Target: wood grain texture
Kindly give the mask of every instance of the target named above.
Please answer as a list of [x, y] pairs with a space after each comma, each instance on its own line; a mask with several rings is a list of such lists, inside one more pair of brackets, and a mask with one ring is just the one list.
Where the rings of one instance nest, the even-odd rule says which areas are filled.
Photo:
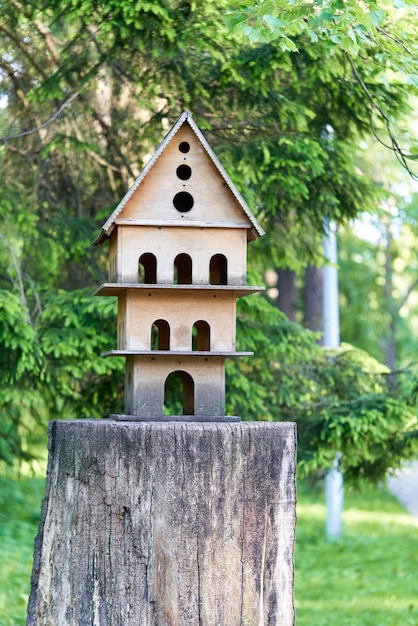
[[[189, 254], [192, 260], [193, 284], [210, 284], [210, 259], [215, 255], [220, 253], [226, 255], [228, 271], [228, 284], [240, 286], [246, 284], [247, 230], [238, 224], [235, 229], [229, 228], [184, 227], [183, 223], [179, 226], [170, 226], [163, 222], [159, 226], [127, 224], [121, 225], [118, 221], [117, 228], [118, 245], [116, 278], [118, 283], [138, 282], [138, 261], [143, 253], [151, 253], [156, 257], [157, 275], [157, 282], [161, 284], [174, 284], [174, 262], [178, 254], [183, 253]], [[116, 247], [111, 245], [110, 256], [115, 254]], [[165, 200], [171, 202], [171, 196]]]
[[294, 626], [293, 583], [293, 553], [295, 529], [295, 425], [288, 423], [127, 423], [108, 420], [53, 421], [50, 426], [48, 479], [36, 547], [27, 626], [93, 625], [98, 626]]
[[[208, 221], [222, 223], [246, 224], [248, 229], [252, 227], [252, 222], [245, 213], [243, 207], [206, 151], [202, 147], [199, 139], [187, 123], [179, 129], [175, 138], [165, 148], [118, 215], [118, 219], [139, 220], [159, 219], [161, 223], [177, 219], [184, 223], [202, 222]], [[180, 191], [186, 191], [192, 195], [194, 200], [193, 208], [184, 214], [174, 209], [173, 196]], [[187, 164], [193, 170], [189, 180], [181, 181], [175, 172], [180, 164]], [[188, 142], [191, 149], [185, 154], [180, 152], [178, 147], [181, 142]]]

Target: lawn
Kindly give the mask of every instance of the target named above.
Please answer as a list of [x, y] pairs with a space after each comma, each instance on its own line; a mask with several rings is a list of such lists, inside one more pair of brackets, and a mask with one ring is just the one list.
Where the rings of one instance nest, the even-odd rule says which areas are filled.
[[418, 520], [409, 516], [389, 493], [377, 489], [361, 494], [346, 494], [343, 518], [344, 530], [343, 539], [335, 544], [327, 542], [324, 537], [325, 517], [324, 500], [322, 492], [301, 490], [299, 496], [296, 556], [296, 594], [297, 626], [401, 626], [418, 625]]
[[[329, 543], [324, 539], [325, 511], [322, 490], [300, 487], [299, 492], [296, 558], [296, 592], [297, 626], [418, 626], [418, 521], [408, 515], [391, 495], [376, 489], [363, 494], [349, 494], [345, 496], [344, 535], [339, 543]], [[23, 626], [25, 622], [27, 596], [29, 592], [33, 545], [43, 494], [43, 480], [34, 478], [12, 479], [0, 476], [0, 626]]]
[[34, 537], [37, 531], [41, 502], [44, 490], [44, 480], [37, 478], [26, 478], [21, 480], [8, 478], [0, 474], [0, 622], [0, 626], [23, 626], [25, 622], [27, 600], [30, 587], [30, 579], [32, 564]]

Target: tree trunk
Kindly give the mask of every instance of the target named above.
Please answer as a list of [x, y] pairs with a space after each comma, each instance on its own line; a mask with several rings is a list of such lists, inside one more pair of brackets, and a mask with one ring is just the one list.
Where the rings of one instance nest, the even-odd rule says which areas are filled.
[[[390, 320], [384, 341], [385, 357], [385, 365], [389, 368], [390, 372], [394, 372], [396, 367], [396, 321], [398, 313], [397, 307], [393, 295], [393, 238], [390, 223], [385, 224], [386, 245], [385, 254], [385, 284], [384, 288], [385, 304], [385, 309], [387, 312]], [[396, 382], [395, 374], [389, 374], [388, 380], [389, 386]]]
[[304, 325], [311, 330], [317, 332], [323, 332], [323, 269], [312, 266], [308, 266], [305, 271], [304, 294]]
[[295, 425], [290, 423], [141, 423], [86, 420], [52, 422], [50, 427], [48, 477], [39, 531], [35, 544], [35, 555], [27, 625], [49, 626], [191, 626], [292, 626], [294, 622], [293, 585], [293, 555], [295, 524]]
[[297, 293], [295, 282], [296, 273], [288, 268], [283, 269], [277, 269], [278, 279], [277, 285], [278, 289], [277, 307], [287, 316], [290, 321], [296, 321]]

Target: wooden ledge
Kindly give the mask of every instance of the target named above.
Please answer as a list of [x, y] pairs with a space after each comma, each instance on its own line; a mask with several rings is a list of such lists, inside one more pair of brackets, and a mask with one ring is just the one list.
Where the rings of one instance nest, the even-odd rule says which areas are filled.
[[192, 422], [208, 422], [212, 423], [217, 422], [240, 422], [241, 418], [237, 416], [206, 416], [192, 415], [170, 416], [163, 415], [161, 416], [143, 416], [119, 414], [110, 414], [109, 418], [113, 420], [120, 421], [147, 422]]
[[219, 285], [197, 284], [150, 284], [128, 283], [104, 283], [94, 291], [94, 295], [101, 296], [117, 296], [127, 290], [146, 290], [150, 292], [157, 292], [162, 290], [195, 291], [201, 291], [213, 292], [214, 296], [217, 292], [234, 292], [236, 297], [240, 297], [259, 292], [264, 291], [264, 287], [247, 285], [242, 286], [236, 285]]
[[182, 229], [186, 227], [198, 229], [207, 228], [234, 229], [249, 230], [249, 226], [248, 221], [243, 220], [239, 221], [218, 221], [198, 220], [194, 218], [189, 214], [184, 214], [183, 212], [180, 219], [174, 219], [170, 220], [164, 219], [140, 219], [116, 218], [114, 223], [119, 226], [138, 226], [142, 227], [147, 226], [151, 226], [157, 228], [161, 228], [174, 227]]
[[197, 357], [217, 357], [221, 356], [228, 357], [253, 356], [255, 352], [237, 352], [233, 351], [229, 352], [215, 351], [178, 351], [156, 350], [111, 350], [101, 353], [101, 356], [146, 356], [155, 357], [159, 356], [190, 357], [188, 356]]

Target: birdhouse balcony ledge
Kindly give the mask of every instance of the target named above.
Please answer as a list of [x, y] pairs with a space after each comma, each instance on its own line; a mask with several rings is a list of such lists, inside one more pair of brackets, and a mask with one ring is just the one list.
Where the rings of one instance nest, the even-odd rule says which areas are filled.
[[216, 295], [216, 292], [231, 292], [236, 298], [264, 291], [265, 287], [246, 285], [242, 286], [230, 285], [191, 284], [157, 284], [151, 283], [147, 284], [133, 283], [104, 283], [94, 291], [94, 295], [99, 296], [117, 296], [128, 290], [144, 290], [150, 292], [164, 290], [178, 290], [188, 292], [198, 291], [201, 292], [212, 292], [212, 295]]

